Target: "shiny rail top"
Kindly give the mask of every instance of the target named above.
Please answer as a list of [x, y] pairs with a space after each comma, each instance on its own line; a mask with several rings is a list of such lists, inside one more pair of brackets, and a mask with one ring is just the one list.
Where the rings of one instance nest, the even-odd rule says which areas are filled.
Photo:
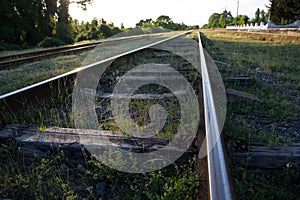
[[215, 103], [215, 98], [212, 87], [217, 87], [214, 85], [212, 85], [212, 78], [207, 63], [207, 57], [204, 50], [202, 45], [200, 32], [199, 34], [198, 32], [201, 67], [201, 74], [202, 78], [204, 107], [205, 125], [206, 136], [207, 154], [208, 169], [209, 183], [209, 195], [211, 200], [229, 200], [233, 198], [231, 189], [229, 179], [224, 153], [220, 136], [221, 129], [220, 124], [224, 125], [218, 118]]

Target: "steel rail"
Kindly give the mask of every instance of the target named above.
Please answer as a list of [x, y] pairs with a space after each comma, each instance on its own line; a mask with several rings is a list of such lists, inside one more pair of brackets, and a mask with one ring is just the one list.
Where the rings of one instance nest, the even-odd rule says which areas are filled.
[[[76, 78], [77, 73], [84, 70], [98, 66], [102, 64], [110, 62], [118, 58], [143, 50], [179, 37], [190, 33], [190, 31], [187, 31], [176, 35], [172, 37], [166, 38], [156, 42], [122, 53], [89, 65], [77, 68], [71, 71], [57, 76], [40, 82], [23, 88], [0, 96], [0, 105], [2, 104], [1, 110], [4, 107], [4, 112], [0, 110], [0, 124], [6, 125], [5, 116], [8, 112], [13, 114], [17, 110], [27, 105], [31, 105], [35, 103], [39, 103], [39, 101], [46, 100], [55, 95], [56, 92], [59, 91], [59, 87], [63, 85], [70, 88]], [[128, 39], [132, 39], [132, 37], [125, 37]], [[148, 36], [152, 36], [154, 34], [148, 34]]]
[[[206, 60], [201, 40], [201, 36], [199, 31], [198, 35], [199, 41], [199, 45], [201, 68], [201, 72], [202, 80], [204, 108], [205, 124], [206, 137], [207, 151], [208, 175], [209, 179], [209, 198], [212, 200], [229, 200], [233, 199], [232, 189], [231, 188], [226, 164], [225, 155], [223, 149], [221, 138], [217, 139], [220, 135], [220, 128], [218, 122], [216, 110], [213, 95], [211, 81], [208, 72]], [[216, 144], [213, 144], [213, 141], [217, 141]]]
[[6, 58], [9, 59], [23, 56], [20, 58], [11, 60], [7, 60], [0, 62], [0, 70], [4, 70], [10, 68], [12, 68], [25, 63], [34, 61], [39, 60], [43, 58], [47, 58], [52, 56], [68, 54], [73, 53], [80, 51], [87, 50], [94, 48], [102, 42], [96, 42], [96, 43], [81, 45], [77, 46], [65, 47], [57, 49], [58, 48], [46, 50], [28, 53], [9, 56], [11, 58]]
[[106, 39], [102, 39], [96, 42], [92, 42], [90, 43], [69, 45], [60, 47], [56, 47], [42, 50], [32, 51], [33, 52], [19, 53], [10, 55], [0, 56], [0, 61], [11, 60], [15, 58], [22, 57], [26, 57], [44, 54], [54, 52], [67, 50], [76, 48], [83, 47], [100, 44], [101, 43], [116, 41], [131, 39], [136, 38], [143, 37], [151, 35], [155, 35], [164, 34], [162, 33], [156, 33], [152, 34], [142, 34], [133, 36], [115, 37]]
[[75, 48], [83, 47], [91, 45], [93, 45], [101, 43], [100, 41], [96, 42], [88, 43], [85, 44], [71, 45], [59, 47], [57, 47], [46, 49], [34, 51], [23, 53], [19, 53], [10, 55], [0, 56], [0, 60], [1, 62], [9, 60], [12, 60], [16, 58], [23, 57], [29, 57], [43, 54], [60, 51], [67, 50]]

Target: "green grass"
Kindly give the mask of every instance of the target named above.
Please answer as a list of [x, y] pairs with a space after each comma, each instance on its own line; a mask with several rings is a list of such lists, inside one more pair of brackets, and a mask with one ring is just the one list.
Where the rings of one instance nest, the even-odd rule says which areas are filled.
[[7, 145], [1, 144], [0, 149], [1, 166], [0, 175], [0, 195], [2, 198], [21, 199], [117, 199], [115, 200], [150, 199], [164, 200], [171, 199], [195, 199], [198, 194], [200, 179], [196, 169], [196, 159], [191, 160], [189, 164], [180, 166], [172, 165], [158, 171], [142, 174], [131, 174], [117, 171], [109, 168], [103, 165], [94, 159], [89, 159], [83, 160], [83, 164], [75, 165], [67, 160], [62, 150], [43, 158], [39, 158], [32, 156], [26, 156], [18, 151], [16, 144], [9, 144]]
[[87, 51], [79, 54], [69, 55], [58, 57], [45, 59], [40, 61], [38, 61], [31, 63], [25, 64], [16, 68], [5, 70], [0, 70], [0, 94], [4, 94], [33, 84], [53, 77], [59, 75], [76, 68], [80, 66], [82, 62], [87, 55]]
[[253, 172], [238, 167], [232, 168], [232, 173], [234, 173], [236, 178], [234, 179], [234, 183], [236, 187], [237, 196], [241, 199], [246, 200], [246, 199], [253, 200], [269, 199], [278, 200], [284, 199], [291, 200], [299, 199], [299, 195], [300, 185], [299, 186], [300, 174], [297, 168], [287, 166], [287, 167], [283, 169], [279, 172], [275, 172], [268, 174], [264, 174], [261, 172]]
[[[300, 98], [299, 94], [300, 84], [299, 80], [300, 74], [300, 44], [292, 44], [283, 40], [273, 41], [262, 41], [258, 39], [246, 37], [242, 34], [236, 35], [223, 32], [208, 30], [204, 32], [204, 44], [214, 60], [225, 62], [231, 65], [218, 65], [219, 69], [223, 77], [229, 76], [248, 75], [253, 76], [253, 82], [245, 84], [225, 82], [225, 87], [239, 90], [255, 94], [260, 98], [261, 102], [256, 102], [238, 99], [229, 100], [227, 106], [227, 115], [225, 125], [223, 131], [234, 138], [242, 137], [248, 142], [263, 142], [270, 146], [287, 146], [295, 140], [300, 138], [299, 130], [295, 130], [299, 133], [293, 136], [289, 130], [290, 126], [284, 131], [280, 131], [277, 127], [283, 126], [286, 122], [293, 121], [295, 124], [300, 123]], [[267, 173], [247, 170], [247, 163], [245, 167], [237, 166], [231, 166], [235, 187], [238, 199], [300, 199], [298, 194], [300, 178], [299, 169], [294, 162], [280, 171]]]
[[[215, 35], [207, 33], [207, 37], [212, 39], [212, 45], [207, 44], [207, 49], [215, 60], [221, 61], [230, 64], [230, 67], [223, 65], [218, 67], [223, 77], [228, 76], [249, 75], [253, 77], [254, 81], [249, 84], [238, 84], [225, 82], [225, 87], [239, 90], [255, 94], [261, 99], [261, 103], [245, 101], [234, 101], [228, 103], [228, 118], [235, 114], [241, 116], [245, 120], [251, 116], [255, 116], [269, 120], [270, 124], [282, 123], [288, 120], [300, 118], [299, 93], [300, 84], [299, 80], [300, 74], [300, 60], [299, 56], [300, 50], [300, 45], [251, 40], [251, 39], [233, 36], [231, 37], [219, 37]], [[226, 129], [224, 130], [234, 132], [231, 130]], [[248, 136], [247, 132], [244, 136]]]

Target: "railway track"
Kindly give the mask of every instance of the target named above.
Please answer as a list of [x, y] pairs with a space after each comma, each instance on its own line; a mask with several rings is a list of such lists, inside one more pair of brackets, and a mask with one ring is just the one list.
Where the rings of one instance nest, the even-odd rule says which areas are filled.
[[[159, 56], [163, 57], [162, 60], [173, 60], [173, 58], [165, 58], [171, 55], [168, 52], [180, 55], [183, 59], [180, 69], [177, 71], [191, 73], [188, 69], [181, 68], [189, 63], [197, 66], [194, 73], [201, 74], [201, 78], [192, 76], [192, 79], [197, 80], [193, 84], [197, 91], [197, 99], [199, 103], [199, 111], [200, 121], [197, 125], [197, 136], [193, 143], [192, 147], [185, 153], [198, 154], [198, 169], [202, 172], [204, 180], [200, 184], [200, 193], [199, 198], [216, 200], [221, 199], [233, 199], [234, 196], [226, 159], [226, 153], [221, 139], [218, 139], [224, 122], [219, 116], [219, 113], [224, 113], [224, 108], [220, 107], [216, 103], [216, 99], [217, 92], [222, 92], [222, 85], [218, 91], [212, 85], [217, 73], [210, 68], [213, 62], [209, 58], [202, 46], [200, 33], [198, 36], [199, 44], [195, 46], [194, 42], [189, 43], [184, 37], [188, 32], [177, 34], [177, 35], [141, 46], [89, 65], [82, 67], [61, 75], [4, 95], [0, 96], [1, 111], [0, 116], [1, 123], [3, 127], [7, 125], [7, 119], [14, 117], [18, 111], [46, 101], [57, 96], [63, 91], [76, 93], [76, 89], [80, 83], [84, 85], [78, 91], [83, 92], [88, 96], [96, 97], [100, 103], [109, 98], [118, 103], [120, 99], [128, 99], [127, 95], [119, 91], [116, 95], [110, 88], [109, 92], [102, 91], [94, 93], [100, 88], [93, 88], [85, 87], [84, 83], [78, 82], [78, 78], [86, 78], [84, 82], [88, 80], [93, 81], [92, 75], [99, 73], [98, 70], [106, 67], [114, 69], [115, 61], [119, 59], [132, 59], [139, 57], [138, 52], [149, 54], [148, 49], [152, 49]], [[95, 135], [104, 133], [97, 133], [89, 131], [89, 127], [93, 127], [93, 118], [79, 127], [77, 122], [76, 128], [82, 128], [82, 132], [88, 132], [83, 139], [78, 139], [73, 129], [49, 129], [42, 133], [31, 132], [30, 140], [24, 134], [18, 139], [33, 145], [34, 141], [47, 143], [69, 143], [80, 142], [89, 144], [93, 140], [99, 149], [106, 145], [100, 141], [95, 142]], [[177, 82], [181, 80], [179, 76], [175, 76], [176, 72], [172, 71], [168, 71], [170, 64], [151, 64], [153, 68], [149, 69], [147, 64], [138, 69], [130, 72], [125, 80], [131, 83], [135, 81], [142, 81], [144, 84], [156, 81], [159, 75], [159, 81], [166, 80], [165, 84]], [[128, 147], [128, 139], [114, 136], [113, 139], [117, 140], [123, 149], [131, 148], [132, 152], [150, 152], [154, 150], [160, 150], [161, 141], [143, 139], [142, 143], [147, 146]], [[164, 91], [157, 94], [135, 94], [134, 99], [157, 99], [163, 102], [168, 98], [187, 96], [185, 92], [176, 87], [175, 96], [167, 92], [163, 89], [152, 86], [154, 91]], [[112, 84], [115, 88], [114, 81], [123, 81], [124, 80], [115, 77], [106, 81], [109, 88]], [[73, 98], [74, 104], [85, 111], [84, 107], [80, 107], [82, 103]], [[11, 131], [11, 135], [5, 135], [5, 137], [17, 137]], [[141, 143], [140, 139], [133, 137], [134, 142]], [[95, 113], [83, 113], [88, 117]], [[122, 69], [118, 69], [116, 73], [122, 73]], [[25, 131], [23, 126], [19, 131]], [[185, 116], [183, 111], [182, 118]], [[63, 136], [62, 133], [68, 134]], [[106, 111], [103, 111], [103, 116]], [[87, 72], [88, 76], [84, 73]]]
[[1, 56], [0, 59], [0, 70], [4, 70], [9, 68], [16, 67], [19, 65], [30, 62], [53, 56], [69, 54], [81, 51], [93, 49], [94, 48], [102, 42], [95, 42], [93, 43], [84, 44], [68, 46], [56, 48], [46, 49], [48, 50], [42, 50], [31, 52], [6, 56]]
[[[144, 35], [140, 35], [136, 36], [122, 37], [118, 38], [118, 37], [111, 39], [107, 39], [91, 43], [67, 46], [42, 50], [31, 52], [15, 54], [14, 55], [0, 56], [0, 70], [4, 70], [10, 68], [16, 67], [22, 64], [39, 60], [50, 57], [61, 55], [72, 54], [77, 52], [90, 50], [96, 48], [100, 43], [116, 42], [124, 40], [130, 40], [142, 37], [147, 37], [147, 34]], [[161, 35], [159, 34], [150, 34], [153, 35]]]

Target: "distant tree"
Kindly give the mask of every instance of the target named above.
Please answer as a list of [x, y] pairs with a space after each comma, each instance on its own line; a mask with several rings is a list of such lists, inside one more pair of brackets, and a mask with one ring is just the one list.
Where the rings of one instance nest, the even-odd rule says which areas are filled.
[[46, 26], [43, 18], [43, 14], [44, 6], [40, 0], [21, 0], [23, 1], [15, 0], [1, 0], [0, 5], [0, 42], [3, 42], [17, 44], [22, 46], [31, 45], [35, 45], [43, 39], [47, 35], [46, 31], [41, 28]]
[[260, 15], [260, 22], [262, 22], [266, 23], [267, 21], [267, 17], [268, 19], [267, 14], [264, 10], [261, 10]]
[[113, 35], [112, 32], [111, 28], [107, 25], [103, 24], [102, 25], [101, 24], [99, 28], [100, 34], [100, 36], [105, 38], [110, 37]]
[[58, 22], [60, 23], [67, 24], [69, 21], [69, 10], [70, 0], [59, 0], [58, 15]]
[[253, 22], [257, 23], [260, 22], [260, 16], [261, 12], [259, 8], [258, 7], [255, 13], [255, 17]]
[[275, 23], [278, 24], [288, 24], [300, 19], [300, 1], [298, 0], [268, 0], [270, 1], [270, 5], [266, 7], [268, 7], [270, 15], [270, 20]]
[[123, 23], [122, 22], [120, 28], [122, 29], [126, 29], [125, 28]]
[[234, 24], [242, 25], [247, 24], [249, 21], [249, 17], [246, 15], [239, 15], [239, 16], [234, 18], [230, 12], [226, 10], [225, 10], [221, 13], [214, 13], [210, 16], [207, 24], [203, 25], [202, 29], [203, 28], [224, 28], [227, 26], [236, 25]]
[[230, 11], [225, 10], [221, 13], [213, 13], [209, 18], [208, 23], [206, 27], [209, 28], [224, 28], [228, 25], [230, 25], [232, 24], [234, 19]]
[[154, 22], [151, 18], [143, 20], [143, 19], [139, 21], [136, 25], [136, 27], [157, 27], [169, 29], [174, 30], [186, 30], [195, 29], [199, 29], [199, 26], [188, 26], [182, 22], [180, 23], [175, 23], [170, 17], [165, 15], [160, 15]]
[[208, 24], [208, 28], [220, 28], [219, 20], [220, 18], [220, 14], [218, 13], [214, 13], [209, 17]]
[[87, 4], [92, 2], [92, 0], [18, 0], [0, 0], [0, 42], [11, 43], [23, 46], [35, 45], [45, 38], [55, 36], [59, 37], [69, 43], [70, 39], [73, 38], [75, 31], [70, 23], [69, 8], [70, 3], [76, 3], [80, 5], [85, 9]]
[[231, 24], [233, 20], [233, 18], [231, 14], [231, 12], [229, 12], [226, 10], [224, 10], [223, 13], [222, 13], [218, 16], [220, 17], [219, 20], [219, 24], [220, 28], [225, 28], [226, 26]]
[[91, 22], [91, 27], [89, 33], [90, 31], [90, 38], [88, 39], [98, 39], [100, 32], [98, 28], [99, 24], [98, 26], [98, 21], [95, 17]]
[[106, 25], [107, 23], [102, 17], [99, 21], [99, 24], [102, 25], [102, 24]]
[[58, 22], [56, 25], [56, 34], [55, 36], [60, 40], [67, 44], [73, 44], [75, 39], [74, 32], [72, 25], [69, 23]]
[[232, 25], [235, 24], [239, 25], [243, 25], [248, 24], [250, 18], [246, 15], [239, 15], [237, 19], [239, 20], [236, 22], [236, 18], [234, 19]]
[[57, 0], [45, 0], [43, 5], [44, 7], [45, 8], [40, 11], [44, 13], [45, 14], [41, 14], [41, 18], [43, 21], [43, 22], [40, 26], [41, 30], [45, 35], [46, 36], [52, 36], [55, 25], [57, 18], [56, 11], [57, 13]]
[[164, 28], [166, 28], [170, 29], [174, 28], [174, 23], [170, 17], [165, 15], [162, 15], [158, 17], [155, 22], [156, 26]]
[[121, 30], [117, 27], [110, 27], [111, 29], [111, 34], [112, 36], [122, 32], [122, 30]]
[[136, 27], [149, 27], [153, 26], [153, 22], [151, 18], [148, 18], [150, 19], [140, 20], [136, 25]]
[[[80, 5], [85, 10], [87, 4], [92, 2], [92, 0], [72, 0], [74, 1], [66, 0], [57, 0], [58, 2], [57, 12], [58, 20], [56, 27], [56, 37], [66, 43], [69, 44], [73, 43], [75, 38], [74, 33], [75, 35], [75, 29], [74, 31], [72, 24], [71, 26], [69, 11], [69, 7], [71, 3], [76, 3]], [[96, 39], [97, 37], [97, 25], [95, 29], [95, 25], [93, 28], [93, 24], [92, 25], [90, 31], [88, 34], [88, 39]], [[97, 23], [98, 22], [92, 21], [92, 23]]]
[[201, 28], [202, 29], [208, 29], [208, 27], [209, 29], [208, 24], [204, 24]]

